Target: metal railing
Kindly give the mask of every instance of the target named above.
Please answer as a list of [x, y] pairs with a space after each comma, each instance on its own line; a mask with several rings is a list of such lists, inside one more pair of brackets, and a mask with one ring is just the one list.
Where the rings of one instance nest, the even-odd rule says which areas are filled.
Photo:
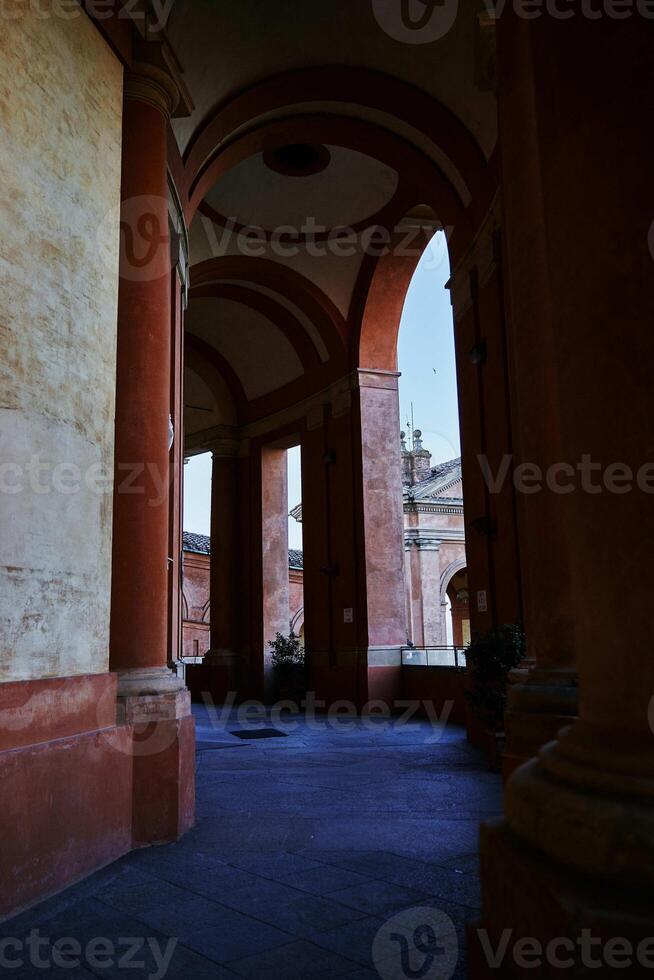
[[465, 648], [458, 646], [431, 646], [427, 647], [402, 647], [402, 666], [421, 666], [466, 668]]

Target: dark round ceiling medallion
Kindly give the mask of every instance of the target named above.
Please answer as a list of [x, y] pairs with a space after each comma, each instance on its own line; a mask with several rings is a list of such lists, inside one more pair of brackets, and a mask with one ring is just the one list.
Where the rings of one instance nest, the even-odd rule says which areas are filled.
[[331, 159], [330, 153], [326, 146], [319, 144], [298, 143], [272, 148], [264, 151], [264, 161], [269, 168], [275, 172], [288, 176], [309, 176], [317, 174], [325, 170], [329, 164]]

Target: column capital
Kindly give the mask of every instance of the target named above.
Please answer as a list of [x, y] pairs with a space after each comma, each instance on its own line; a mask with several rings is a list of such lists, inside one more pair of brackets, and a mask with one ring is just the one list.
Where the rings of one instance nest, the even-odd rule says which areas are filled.
[[352, 386], [355, 390], [358, 388], [378, 388], [396, 391], [398, 388], [398, 380], [401, 376], [401, 372], [370, 368], [359, 368], [352, 372], [351, 378]]
[[125, 99], [144, 102], [157, 108], [168, 118], [173, 115], [177, 102], [177, 92], [173, 82], [166, 73], [152, 65], [137, 62], [125, 73], [124, 94]]
[[239, 431], [235, 427], [227, 426], [221, 426], [216, 433], [216, 437], [206, 444], [206, 449], [211, 452], [214, 460], [224, 458], [228, 459], [235, 458], [239, 455], [240, 444]]
[[239, 453], [239, 444], [238, 440], [233, 440], [225, 439], [213, 444], [210, 448], [213, 459], [234, 459], [238, 457]]
[[421, 551], [439, 551], [442, 542], [442, 538], [437, 532], [427, 529], [413, 528], [404, 531], [404, 539], [405, 549], [415, 545]]
[[189, 116], [194, 108], [192, 100], [183, 80], [180, 66], [168, 43], [159, 41], [142, 43], [136, 51], [135, 59], [125, 73], [124, 98], [144, 102], [160, 110], [166, 118]]

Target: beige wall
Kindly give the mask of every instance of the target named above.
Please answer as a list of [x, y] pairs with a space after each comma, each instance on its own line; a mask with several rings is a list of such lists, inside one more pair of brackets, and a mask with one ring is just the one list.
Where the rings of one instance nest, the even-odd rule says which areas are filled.
[[[47, 3], [40, 3], [38, 13], [23, 3], [18, 18], [3, 20], [0, 36], [0, 491], [0, 681], [101, 672], [107, 669], [112, 516], [110, 488], [113, 451], [122, 81], [122, 67], [83, 12], [71, 19], [42, 16]], [[89, 481], [104, 472], [104, 492], [89, 488]], [[69, 464], [77, 469], [53, 469], [59, 464]]]
[[[448, 627], [451, 623], [451, 615], [441, 593], [441, 580], [447, 572], [447, 583], [452, 577], [452, 568], [466, 562], [463, 514], [443, 514], [431, 511], [407, 508], [404, 514], [406, 561], [406, 592], [409, 623], [409, 637], [416, 646], [435, 646], [446, 645], [452, 642], [448, 637]], [[421, 540], [420, 548], [414, 540], [416, 533]]]

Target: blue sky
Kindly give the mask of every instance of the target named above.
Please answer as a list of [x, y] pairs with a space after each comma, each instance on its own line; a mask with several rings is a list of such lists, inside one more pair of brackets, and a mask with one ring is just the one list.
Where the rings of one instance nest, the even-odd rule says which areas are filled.
[[[398, 359], [400, 372], [400, 403], [402, 427], [409, 430], [412, 402], [416, 427], [422, 429], [424, 446], [433, 454], [432, 464], [454, 458], [460, 454], [452, 314], [449, 292], [444, 288], [449, 276], [449, 265], [444, 235], [438, 232], [420, 261], [408, 292], [403, 312], [398, 343]], [[207, 454], [191, 459], [185, 468], [184, 509], [184, 530], [209, 534], [211, 456]], [[289, 452], [289, 508], [300, 500], [300, 448]], [[291, 518], [289, 524], [289, 547], [302, 548], [301, 527]]]
[[422, 430], [424, 446], [433, 454], [433, 464], [460, 456], [459, 430], [452, 312], [449, 291], [444, 288], [450, 273], [444, 234], [438, 232], [421, 259], [410, 286], [403, 311], [398, 342], [398, 366], [402, 375], [400, 379], [400, 404], [402, 427], [409, 431], [412, 402], [416, 427]]

